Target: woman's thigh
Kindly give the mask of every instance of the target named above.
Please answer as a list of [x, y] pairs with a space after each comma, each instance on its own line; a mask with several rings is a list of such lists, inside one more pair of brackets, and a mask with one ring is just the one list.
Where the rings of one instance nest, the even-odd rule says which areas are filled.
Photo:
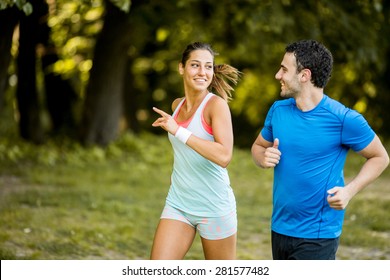
[[236, 234], [234, 234], [226, 238], [217, 240], [212, 240], [206, 239], [202, 237], [201, 239], [205, 258], [207, 260], [232, 260], [236, 259], [236, 243], [237, 239]]
[[153, 260], [159, 259], [162, 260], [174, 260], [183, 259], [186, 253], [187, 253], [191, 246], [195, 237], [196, 232], [195, 228], [188, 224], [181, 221], [168, 219], [161, 219], [158, 225], [155, 235], [150, 258]]

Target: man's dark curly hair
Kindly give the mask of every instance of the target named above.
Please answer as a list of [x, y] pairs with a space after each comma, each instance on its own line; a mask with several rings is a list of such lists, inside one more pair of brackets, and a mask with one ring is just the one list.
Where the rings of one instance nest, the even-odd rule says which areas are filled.
[[288, 53], [294, 53], [296, 58], [297, 68], [298, 73], [304, 69], [309, 69], [311, 72], [311, 81], [316, 87], [320, 88], [324, 88], [331, 77], [331, 73], [333, 64], [333, 58], [331, 52], [322, 44], [314, 40], [303, 40], [301, 41], [295, 42], [288, 45], [284, 50]]

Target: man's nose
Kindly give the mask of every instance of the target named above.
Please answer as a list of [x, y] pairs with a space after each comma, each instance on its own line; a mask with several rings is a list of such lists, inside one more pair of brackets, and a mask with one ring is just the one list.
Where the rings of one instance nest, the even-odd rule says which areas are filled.
[[275, 74], [275, 79], [280, 80], [281, 79], [280, 70]]

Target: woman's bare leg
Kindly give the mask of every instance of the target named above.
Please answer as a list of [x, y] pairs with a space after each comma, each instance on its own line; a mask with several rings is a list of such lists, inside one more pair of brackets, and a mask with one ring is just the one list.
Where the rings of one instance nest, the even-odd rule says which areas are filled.
[[183, 222], [177, 220], [165, 219], [161, 219], [157, 228], [155, 235], [150, 258], [153, 260], [176, 260], [183, 259], [186, 254], [190, 248], [192, 244], [195, 237], [196, 232], [195, 228]]
[[216, 240], [210, 240], [202, 238], [201, 237], [203, 247], [204, 255], [206, 260], [232, 260], [236, 259], [236, 234], [233, 235], [224, 239]]

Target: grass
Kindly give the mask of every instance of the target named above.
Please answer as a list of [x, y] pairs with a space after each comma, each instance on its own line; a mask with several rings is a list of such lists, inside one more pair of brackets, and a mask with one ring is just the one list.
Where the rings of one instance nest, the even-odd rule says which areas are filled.
[[[136, 136], [127, 134], [105, 149], [95, 148], [85, 149], [70, 141], [62, 140], [39, 147], [16, 140], [0, 139], [0, 259], [56, 259], [148, 259], [154, 234], [169, 186], [172, 163], [171, 147], [166, 137], [148, 135]], [[249, 149], [235, 149], [233, 160], [228, 168], [237, 202], [239, 225], [237, 254], [239, 259], [271, 259], [269, 220], [272, 209], [272, 170], [263, 170], [256, 167], [252, 161]], [[338, 259], [390, 259], [390, 195], [388, 189], [390, 182], [390, 173], [388, 169], [380, 178], [351, 201], [348, 207]], [[348, 158], [345, 173], [348, 178], [356, 173], [363, 160], [352, 154]], [[198, 235], [186, 259], [204, 259]]]

